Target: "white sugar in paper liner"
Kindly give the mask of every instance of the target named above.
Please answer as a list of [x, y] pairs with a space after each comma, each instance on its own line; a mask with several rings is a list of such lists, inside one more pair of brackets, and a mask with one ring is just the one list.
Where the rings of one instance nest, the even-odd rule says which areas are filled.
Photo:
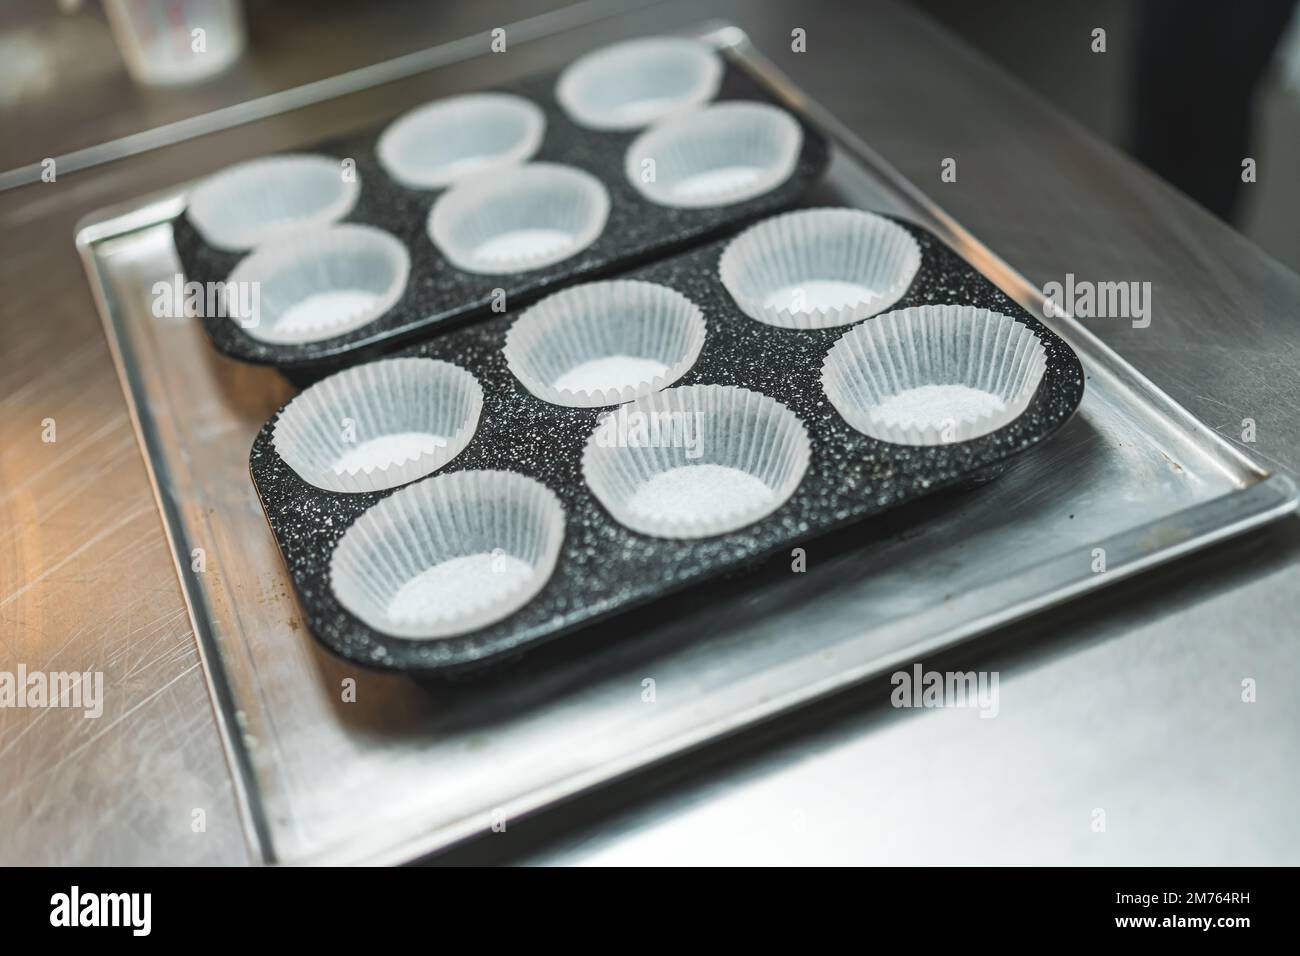
[[735, 386], [698, 385], [666, 389], [617, 408], [601, 417], [583, 453], [582, 472], [589, 489], [618, 522], [644, 535], [681, 539], [717, 535], [752, 524], [777, 510], [795, 492], [808, 466], [812, 447], [803, 421], [784, 405], [765, 395]]
[[723, 64], [716, 51], [701, 41], [687, 38], [651, 37], [615, 43], [582, 56], [563, 71], [556, 86], [556, 98], [569, 117], [581, 126], [603, 130], [629, 130], [645, 126], [677, 112], [707, 103], [715, 97], [723, 75]]
[[428, 221], [428, 234], [437, 248], [456, 268], [473, 273], [494, 274], [522, 272], [559, 262], [585, 249], [601, 235], [608, 217], [610, 202], [606, 189], [593, 175], [573, 167], [549, 163], [529, 163], [508, 171], [471, 177], [452, 186], [433, 204]]
[[823, 389], [830, 402], [852, 427], [872, 438], [903, 445], [937, 445], [969, 440], [1005, 427], [1026, 410], [1046, 370], [1046, 351], [1032, 329], [1009, 316], [972, 306], [945, 305], [917, 307], [891, 312], [863, 323], [842, 336], [826, 356], [822, 374]]
[[503, 351], [510, 369], [531, 394], [553, 404], [575, 407], [598, 407], [626, 402], [674, 383], [693, 366], [704, 344], [706, 328], [701, 309], [682, 294], [667, 287], [638, 280], [613, 280], [583, 284], [556, 293], [531, 306], [510, 328]]
[[278, 454], [300, 478], [314, 486], [335, 492], [358, 493], [392, 488], [430, 474], [456, 457], [467, 445], [475, 433], [483, 405], [483, 390], [473, 375], [453, 363], [425, 358], [394, 358], [365, 364], [331, 375], [303, 391], [282, 410], [273, 429], [272, 442]]
[[330, 584], [342, 606], [373, 629], [398, 637], [417, 639], [443, 638], [476, 630], [509, 616], [534, 598], [553, 573], [564, 534], [564, 511], [556, 495], [539, 481], [508, 471], [466, 471], [432, 477], [395, 492], [366, 511], [341, 538], [330, 560]]
[[543, 139], [546, 126], [545, 115], [539, 107], [520, 96], [501, 93], [474, 93], [438, 100], [405, 113], [383, 131], [375, 150], [382, 166], [393, 179], [411, 189], [435, 189], [476, 174], [525, 162], [535, 154]]
[[630, 146], [625, 157], [625, 175], [645, 198], [662, 205], [684, 208], [697, 208], [737, 203], [767, 193], [788, 179], [795, 169], [803, 142], [802, 126], [786, 111], [764, 103], [737, 101], [716, 104], [669, 117], [644, 132]]
[[240, 261], [226, 280], [246, 302], [256, 302], [256, 312], [250, 316], [229, 314], [252, 338], [271, 343], [305, 343], [333, 337], [365, 325], [387, 312], [403, 296], [410, 270], [409, 255], [404, 245], [389, 233], [365, 225], [343, 224], [265, 244]]
[[847, 325], [890, 308], [906, 293], [919, 269], [922, 257], [918, 243], [905, 229], [885, 217], [855, 209], [817, 208], [776, 215], [745, 230], [726, 247], [719, 264], [719, 278], [741, 310], [752, 318], [772, 326], [799, 329], [818, 329]]
[[342, 161], [327, 156], [304, 154], [286, 154], [259, 158], [232, 165], [204, 179], [190, 191], [187, 201], [187, 217], [208, 245], [227, 251], [243, 251], [290, 235], [319, 229], [345, 217], [353, 209], [361, 190], [355, 171], [345, 178]]

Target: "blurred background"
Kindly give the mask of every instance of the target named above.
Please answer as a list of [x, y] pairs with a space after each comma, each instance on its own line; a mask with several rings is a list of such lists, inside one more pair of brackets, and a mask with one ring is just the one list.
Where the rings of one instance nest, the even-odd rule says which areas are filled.
[[[909, 0], [917, 7], [1108, 143], [1134, 156], [1294, 270], [1300, 268], [1300, 37], [1293, 0], [1051, 0]], [[567, 6], [538, 0], [130, 0], [4, 0], [0, 16], [0, 189], [39, 180], [44, 159], [56, 158], [60, 176], [148, 147], [146, 131]], [[1259, 182], [1249, 190], [1239, 189], [1241, 162], [1254, 158]], [[191, 24], [204, 23], [204, 57], [194, 58]], [[1104, 29], [1104, 53], [1084, 41]], [[925, 83], [925, 63], [917, 62], [916, 83]], [[701, 20], [710, 15], [709, 3], [700, 3]], [[645, 6], [633, 0], [609, 6]]]

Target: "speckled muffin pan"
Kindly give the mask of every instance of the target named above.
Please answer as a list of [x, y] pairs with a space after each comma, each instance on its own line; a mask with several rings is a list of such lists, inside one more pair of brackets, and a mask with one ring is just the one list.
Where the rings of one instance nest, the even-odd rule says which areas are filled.
[[277, 454], [271, 438], [281, 410], [261, 430], [250, 453], [250, 472], [315, 638], [337, 655], [361, 664], [425, 677], [463, 675], [549, 641], [580, 632], [619, 612], [662, 601], [683, 589], [755, 568], [765, 558], [806, 545], [816, 538], [947, 488], [988, 480], [1062, 426], [1081, 402], [1084, 387], [1081, 363], [1068, 346], [929, 233], [909, 223], [900, 223], [915, 239], [922, 259], [916, 277], [892, 309], [958, 304], [1011, 316], [1041, 344], [1046, 366], [1022, 414], [991, 433], [951, 444], [912, 446], [872, 439], [841, 417], [822, 389], [823, 362], [838, 339], [883, 317], [837, 328], [803, 329], [775, 327], [744, 314], [717, 278], [726, 239], [635, 270], [622, 278], [666, 285], [700, 307], [707, 331], [699, 357], [672, 386], [733, 385], [772, 398], [798, 416], [807, 432], [811, 452], [801, 479], [783, 505], [753, 523], [708, 537], [682, 539], [642, 534], [614, 519], [584, 480], [581, 459], [605, 409], [554, 405], [536, 396], [509, 370], [502, 347], [523, 309], [442, 335], [402, 353], [454, 363], [473, 375], [484, 391], [478, 429], [459, 454], [434, 475], [503, 470], [535, 479], [556, 495], [566, 515], [563, 540], [550, 577], [529, 600], [501, 621], [455, 636], [418, 641], [379, 631], [345, 609], [330, 586], [330, 563], [343, 534], [377, 503], [395, 491], [350, 494], [325, 491], [307, 483]]
[[[398, 300], [381, 314], [339, 334], [306, 342], [262, 341], [228, 316], [203, 316], [203, 325], [217, 350], [239, 361], [278, 367], [296, 381], [304, 382], [433, 334], [499, 314], [492, 311], [496, 289], [504, 290], [506, 304], [512, 311], [559, 287], [617, 272], [689, 247], [795, 203], [823, 174], [829, 158], [827, 140], [799, 117], [789, 114], [802, 132], [802, 142], [790, 174], [758, 195], [728, 204], [684, 209], [655, 202], [629, 181], [624, 167], [630, 144], [646, 131], [586, 128], [572, 121], [556, 100], [557, 74], [548, 74], [503, 87], [502, 91], [522, 96], [542, 110], [546, 131], [531, 163], [562, 164], [593, 175], [608, 191], [609, 213], [597, 238], [576, 254], [523, 271], [496, 274], [455, 267], [429, 238], [430, 210], [446, 188], [408, 189], [387, 173], [377, 158], [378, 141], [388, 124], [299, 151], [355, 160], [361, 192], [341, 222], [371, 226], [396, 236], [409, 253], [411, 273]], [[188, 281], [225, 281], [246, 253], [225, 251], [206, 243], [185, 213], [174, 221], [174, 242]], [[714, 102], [746, 101], [774, 109], [775, 97], [745, 69], [720, 57], [725, 66]]]

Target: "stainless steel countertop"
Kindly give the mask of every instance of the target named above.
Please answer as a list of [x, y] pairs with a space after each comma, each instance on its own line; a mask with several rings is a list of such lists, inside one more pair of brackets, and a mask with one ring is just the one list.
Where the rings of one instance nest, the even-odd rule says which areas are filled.
[[[981, 721], [973, 711], [893, 711], [886, 686], [872, 685], [490, 837], [455, 853], [455, 859], [539, 862], [1298, 862], [1300, 829], [1294, 814], [1300, 746], [1294, 641], [1300, 616], [1300, 525], [1292, 520], [979, 641], [926, 667], [999, 670], [1000, 717]], [[108, 703], [99, 721], [62, 711], [0, 709], [0, 862], [247, 862], [232, 792], [175, 575], [101, 331], [71, 242], [74, 223], [89, 210], [183, 180], [255, 151], [310, 142], [396, 108], [383, 94], [357, 94], [332, 106], [246, 126], [0, 195], [4, 332], [0, 388], [0, 669], [104, 670]], [[676, 1], [606, 20], [547, 42], [550, 55], [630, 34], [684, 27], [710, 14], [735, 21], [781, 68], [1012, 265], [1038, 284], [1065, 277], [1153, 282], [1154, 318], [1148, 329], [1097, 319], [1093, 330], [1205, 422], [1235, 441], [1246, 417], [1258, 423], [1254, 455], [1293, 474], [1300, 470], [1300, 393], [1296, 321], [1300, 279], [1047, 106], [908, 8], [889, 3], [734, 2], [710, 6]], [[958, 182], [940, 182], [940, 160], [957, 158]], [[793, 28], [807, 30], [808, 53], [789, 53]], [[1241, 702], [1242, 679], [1258, 681], [1258, 702]], [[58, 442], [40, 442], [44, 418], [57, 420]], [[521, 44], [510, 67], [526, 73], [530, 46]], [[1106, 832], [1092, 832], [1094, 809], [1106, 810]], [[193, 832], [194, 809], [205, 810], [206, 830]]]

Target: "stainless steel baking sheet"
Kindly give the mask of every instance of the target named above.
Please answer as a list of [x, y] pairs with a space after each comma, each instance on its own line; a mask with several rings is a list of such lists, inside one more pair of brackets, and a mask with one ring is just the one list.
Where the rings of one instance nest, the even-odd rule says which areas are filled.
[[[235, 364], [213, 353], [197, 321], [154, 318], [152, 286], [178, 274], [169, 221], [184, 207], [180, 190], [95, 214], [76, 236], [157, 493], [239, 790], [249, 838], [266, 862], [394, 862], [422, 855], [761, 720], [1291, 512], [1298, 501], [1291, 479], [1265, 471], [1198, 422], [1072, 319], [1045, 320], [1078, 352], [1088, 377], [1084, 405], [1064, 430], [994, 483], [948, 502], [885, 541], [822, 557], [811, 543], [805, 571], [778, 587], [699, 602], [631, 639], [598, 633], [587, 656], [518, 669], [497, 680], [428, 690], [397, 676], [364, 672], [321, 651], [309, 637], [247, 471], [247, 449], [265, 420], [293, 391], [271, 370]], [[934, 231], [1024, 306], [1041, 315], [1041, 294], [934, 206], [864, 144], [777, 74], [733, 27], [701, 32], [758, 73], [826, 130], [836, 147], [820, 200], [900, 214]], [[644, 681], [654, 680], [654, 703], [646, 701]]]

